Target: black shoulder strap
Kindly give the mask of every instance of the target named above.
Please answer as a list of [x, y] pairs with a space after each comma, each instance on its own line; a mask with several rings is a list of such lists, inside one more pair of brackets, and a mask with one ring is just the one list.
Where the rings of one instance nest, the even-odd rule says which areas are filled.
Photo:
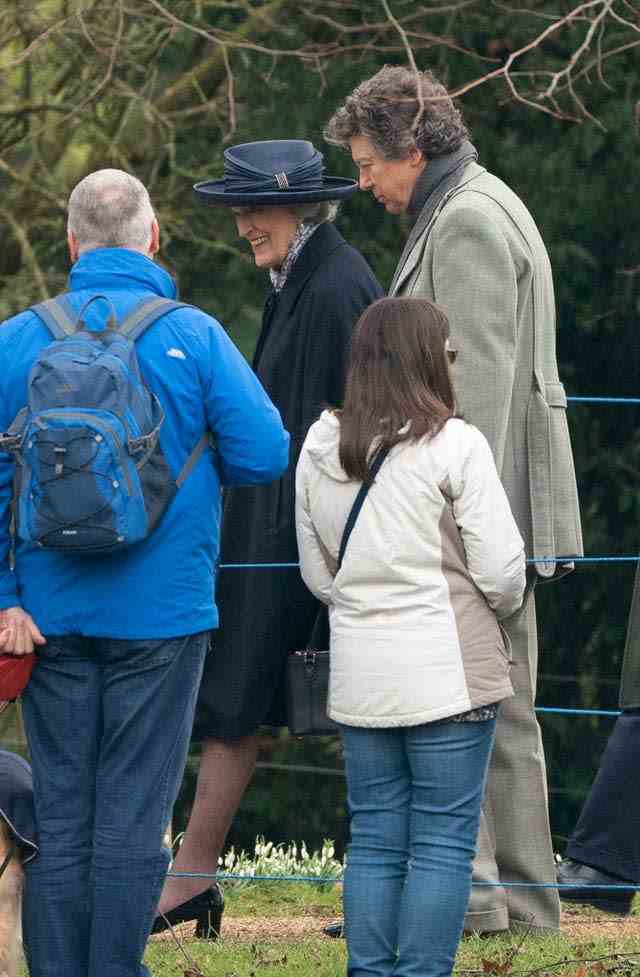
[[17, 846], [14, 838], [12, 837], [5, 857], [0, 867], [0, 877], [3, 875], [8, 866], [11, 859], [16, 851]]
[[150, 299], [145, 299], [132, 310], [118, 327], [118, 332], [134, 342], [155, 322], [166, 314], [177, 309], [192, 307], [185, 303], [161, 297], [157, 297]]
[[390, 448], [384, 448], [379, 450], [371, 467], [369, 481], [363, 482], [360, 488], [346, 522], [341, 543], [338, 559], [338, 570], [341, 567], [350, 535], [355, 525], [361, 509], [370, 488], [375, 480], [381, 466], [389, 452]]
[[56, 339], [60, 340], [75, 333], [75, 318], [64, 294], [33, 306], [30, 309], [43, 323]]

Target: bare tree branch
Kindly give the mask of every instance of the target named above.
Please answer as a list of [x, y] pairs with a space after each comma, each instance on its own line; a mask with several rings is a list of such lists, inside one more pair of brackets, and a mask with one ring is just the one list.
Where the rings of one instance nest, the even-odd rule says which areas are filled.
[[32, 41], [18, 57], [0, 66], [4, 70], [8, 70], [16, 67], [22, 64], [28, 60], [35, 50], [50, 38], [54, 34], [60, 30], [69, 22], [69, 18], [66, 17], [53, 24]]
[[31, 193], [35, 192], [53, 204], [62, 214], [66, 213], [66, 200], [49, 191], [40, 184], [34, 189], [31, 182], [28, 177], [18, 172], [13, 168], [0, 156], [0, 171], [4, 172], [12, 180], [28, 189]]
[[421, 74], [418, 68], [405, 30], [392, 13], [387, 0], [381, 0], [383, 8], [390, 22], [398, 32], [405, 48], [410, 66], [416, 77], [416, 90], [419, 108], [414, 119], [412, 127], [414, 132], [417, 128], [424, 114], [425, 108]]
[[43, 272], [34, 250], [30, 242], [27, 231], [21, 222], [20, 223], [10, 210], [3, 208], [0, 211], [0, 217], [4, 219], [9, 225], [21, 247], [24, 255], [34, 277], [41, 299], [45, 300], [50, 297]]
[[227, 75], [227, 98], [229, 110], [229, 128], [223, 139], [224, 142], [228, 142], [231, 138], [236, 129], [235, 91], [234, 79], [229, 58], [227, 47], [223, 45], [222, 50], [222, 54]]

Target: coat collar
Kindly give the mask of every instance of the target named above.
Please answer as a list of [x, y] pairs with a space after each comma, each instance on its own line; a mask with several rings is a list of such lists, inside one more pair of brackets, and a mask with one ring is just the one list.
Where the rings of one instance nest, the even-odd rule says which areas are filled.
[[325, 222], [319, 225], [302, 249], [280, 294], [281, 299], [293, 303], [309, 278], [330, 253], [339, 247], [345, 245], [345, 240], [331, 222]]
[[69, 276], [69, 291], [104, 289], [108, 288], [128, 290], [133, 289], [142, 289], [154, 292], [160, 296], [173, 299], [177, 297], [177, 287], [171, 276], [159, 265], [139, 252], [123, 248], [98, 248], [82, 254], [73, 266]]
[[469, 140], [465, 140], [456, 151], [431, 160], [420, 175], [416, 182], [408, 208], [408, 214], [412, 224], [416, 223], [429, 199], [434, 193], [438, 199], [442, 194], [438, 192], [444, 182], [457, 171], [462, 169], [467, 163], [478, 158], [477, 150]]
[[300, 252], [282, 289], [277, 293], [272, 287], [266, 299], [262, 321], [262, 326], [252, 361], [253, 370], [257, 369], [275, 315], [285, 318], [292, 314], [297, 301], [308, 280], [327, 257], [338, 248], [346, 245], [344, 238], [330, 222], [325, 222], [319, 225]]
[[435, 221], [441, 210], [451, 197], [473, 179], [485, 172], [484, 168], [477, 165], [475, 157], [471, 156], [464, 159], [442, 176], [436, 186], [432, 188], [419, 213], [399, 259], [389, 291], [389, 295], [395, 295], [420, 261], [429, 235]]

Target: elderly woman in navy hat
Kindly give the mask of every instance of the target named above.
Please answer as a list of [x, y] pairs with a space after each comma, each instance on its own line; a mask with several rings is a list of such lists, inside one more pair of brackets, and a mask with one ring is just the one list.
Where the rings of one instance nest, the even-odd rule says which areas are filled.
[[[225, 497], [221, 549], [222, 563], [298, 563], [294, 520], [295, 466], [308, 429], [326, 404], [341, 403], [346, 354], [353, 326], [363, 310], [383, 293], [365, 259], [343, 239], [332, 223], [338, 204], [358, 190], [356, 181], [324, 175], [322, 156], [309, 141], [287, 140], [248, 143], [225, 150], [223, 179], [196, 184], [195, 191], [202, 203], [232, 208], [239, 236], [248, 240], [257, 266], [268, 271], [271, 282], [252, 365], [291, 434], [290, 469], [280, 481], [266, 487], [230, 489]], [[257, 750], [256, 732], [261, 725], [285, 726], [284, 673], [287, 653], [303, 647], [328, 647], [328, 629], [324, 610], [306, 589], [296, 569], [249, 569], [222, 571], [217, 590], [221, 624], [205, 667], [193, 737], [203, 742], [197, 795], [186, 834], [173, 870], [215, 872], [225, 837], [255, 766]], [[173, 922], [197, 918], [199, 932], [219, 928], [221, 905], [220, 892], [202, 879], [176, 878], [167, 881], [159, 908]], [[166, 924], [158, 918], [156, 931]]]

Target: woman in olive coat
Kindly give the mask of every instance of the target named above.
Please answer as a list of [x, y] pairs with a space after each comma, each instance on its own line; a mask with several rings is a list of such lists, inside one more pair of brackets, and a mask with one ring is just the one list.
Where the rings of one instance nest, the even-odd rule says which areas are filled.
[[[254, 769], [257, 753], [256, 732], [261, 725], [285, 726], [284, 676], [287, 653], [300, 648], [329, 646], [326, 612], [307, 590], [299, 574], [294, 515], [296, 462], [305, 436], [325, 405], [341, 403], [346, 357], [352, 329], [363, 310], [383, 293], [365, 259], [343, 239], [332, 223], [338, 201], [358, 190], [355, 181], [323, 175], [322, 155], [307, 141], [292, 140], [250, 143], [226, 150], [224, 179], [196, 185], [196, 191], [205, 203], [232, 207], [239, 235], [250, 243], [256, 265], [270, 271], [271, 285], [252, 365], [291, 434], [290, 468], [281, 480], [269, 486], [231, 489], [224, 498], [220, 563], [260, 564], [289, 563], [295, 566], [282, 569], [223, 569], [218, 577], [217, 596], [221, 623], [206, 663], [193, 735], [203, 743], [196, 799], [185, 838], [174, 864], [174, 870], [215, 872], [226, 834]], [[198, 918], [201, 933], [207, 919], [219, 922], [220, 900], [217, 890], [201, 879], [170, 879], [158, 908], [173, 922]]]

